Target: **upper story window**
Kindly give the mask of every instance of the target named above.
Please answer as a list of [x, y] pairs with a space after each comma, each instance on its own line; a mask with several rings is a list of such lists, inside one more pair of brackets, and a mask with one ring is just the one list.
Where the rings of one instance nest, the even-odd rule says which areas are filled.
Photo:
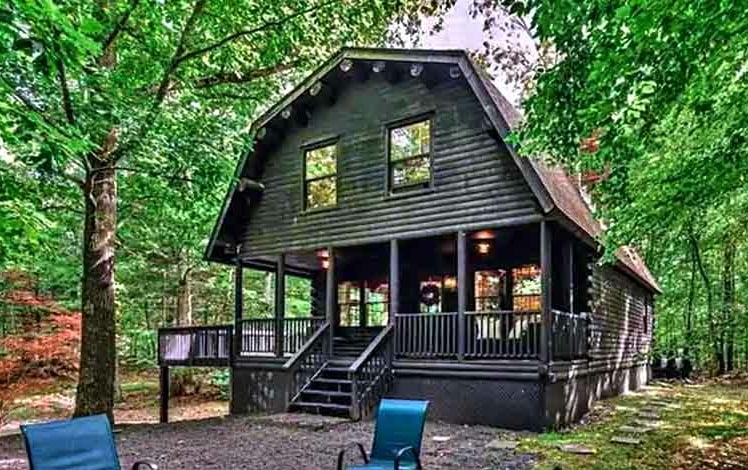
[[431, 119], [421, 121], [398, 127], [390, 128], [388, 132], [389, 166], [389, 186], [391, 190], [396, 191], [400, 189], [416, 187], [427, 187], [431, 182]]
[[304, 157], [304, 204], [306, 210], [310, 210], [335, 206], [337, 202], [337, 146], [335, 143], [326, 145], [306, 150]]

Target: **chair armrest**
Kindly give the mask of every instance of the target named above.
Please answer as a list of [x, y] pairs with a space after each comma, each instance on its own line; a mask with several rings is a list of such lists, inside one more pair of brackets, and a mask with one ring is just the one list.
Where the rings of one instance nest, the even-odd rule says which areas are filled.
[[131, 470], [139, 470], [142, 468], [149, 470], [159, 470], [158, 464], [152, 460], [139, 460], [132, 465]]
[[[344, 447], [338, 454], [337, 465], [336, 470], [343, 470], [343, 465], [344, 457], [346, 450]], [[364, 447], [361, 443], [354, 443], [358, 448], [361, 455], [365, 463], [369, 463], [369, 460]]]
[[394, 470], [399, 470], [399, 463], [401, 458], [407, 453], [411, 453], [415, 461], [417, 470], [422, 470], [420, 459], [418, 454], [412, 446], [408, 446], [402, 448], [396, 453], [393, 465]]

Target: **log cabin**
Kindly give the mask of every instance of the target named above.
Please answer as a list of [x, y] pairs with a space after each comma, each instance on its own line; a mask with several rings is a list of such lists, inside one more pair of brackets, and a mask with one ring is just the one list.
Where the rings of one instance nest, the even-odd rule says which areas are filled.
[[[506, 138], [520, 122], [520, 115], [464, 51], [343, 48], [253, 123], [251, 148], [240, 161], [204, 255], [209, 261], [231, 265], [235, 271], [235, 319], [232, 325], [168, 328], [159, 330], [159, 360], [162, 372], [162, 420], [168, 419], [169, 366], [230, 367], [230, 410], [232, 414], [293, 411], [339, 415], [357, 419], [367, 417], [383, 397], [429, 399], [432, 419], [531, 430], [555, 429], [578, 420], [596, 400], [640, 387], [647, 382], [657, 282], [633, 248], [618, 248], [614, 262], [601, 263], [601, 225], [594, 217], [582, 184], [563, 170], [520, 155]], [[260, 319], [243, 291], [243, 273], [250, 268], [274, 273], [274, 314]], [[308, 311], [290, 316], [285, 289], [290, 276], [308, 279], [310, 295]]]

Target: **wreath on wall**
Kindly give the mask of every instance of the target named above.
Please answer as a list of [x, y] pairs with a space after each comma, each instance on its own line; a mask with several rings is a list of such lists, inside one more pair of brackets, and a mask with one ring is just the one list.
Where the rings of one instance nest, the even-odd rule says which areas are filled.
[[438, 285], [434, 284], [426, 284], [421, 288], [420, 293], [420, 300], [422, 304], [429, 306], [433, 306], [438, 304], [440, 300], [440, 289]]

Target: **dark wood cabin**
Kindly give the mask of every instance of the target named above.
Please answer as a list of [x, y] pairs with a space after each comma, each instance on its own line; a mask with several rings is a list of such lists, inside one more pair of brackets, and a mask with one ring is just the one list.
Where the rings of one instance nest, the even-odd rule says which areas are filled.
[[[538, 430], [562, 426], [582, 417], [594, 400], [640, 387], [647, 382], [656, 282], [634, 250], [619, 248], [614, 264], [599, 264], [599, 227], [575, 181], [563, 171], [521, 156], [504, 140], [520, 117], [480, 68], [462, 51], [343, 49], [254, 123], [252, 149], [240, 162], [205, 254], [208, 260], [235, 266], [236, 316], [234, 325], [161, 329], [158, 354], [168, 389], [168, 366], [231, 366], [231, 413], [301, 411], [359, 417], [368, 416], [382, 397], [431, 399], [430, 417], [460, 423], [479, 423], [510, 428]], [[274, 271], [275, 315], [258, 319], [242, 292], [242, 275], [247, 269]], [[308, 312], [290, 317], [285, 292], [288, 276], [308, 278], [311, 294]]]

